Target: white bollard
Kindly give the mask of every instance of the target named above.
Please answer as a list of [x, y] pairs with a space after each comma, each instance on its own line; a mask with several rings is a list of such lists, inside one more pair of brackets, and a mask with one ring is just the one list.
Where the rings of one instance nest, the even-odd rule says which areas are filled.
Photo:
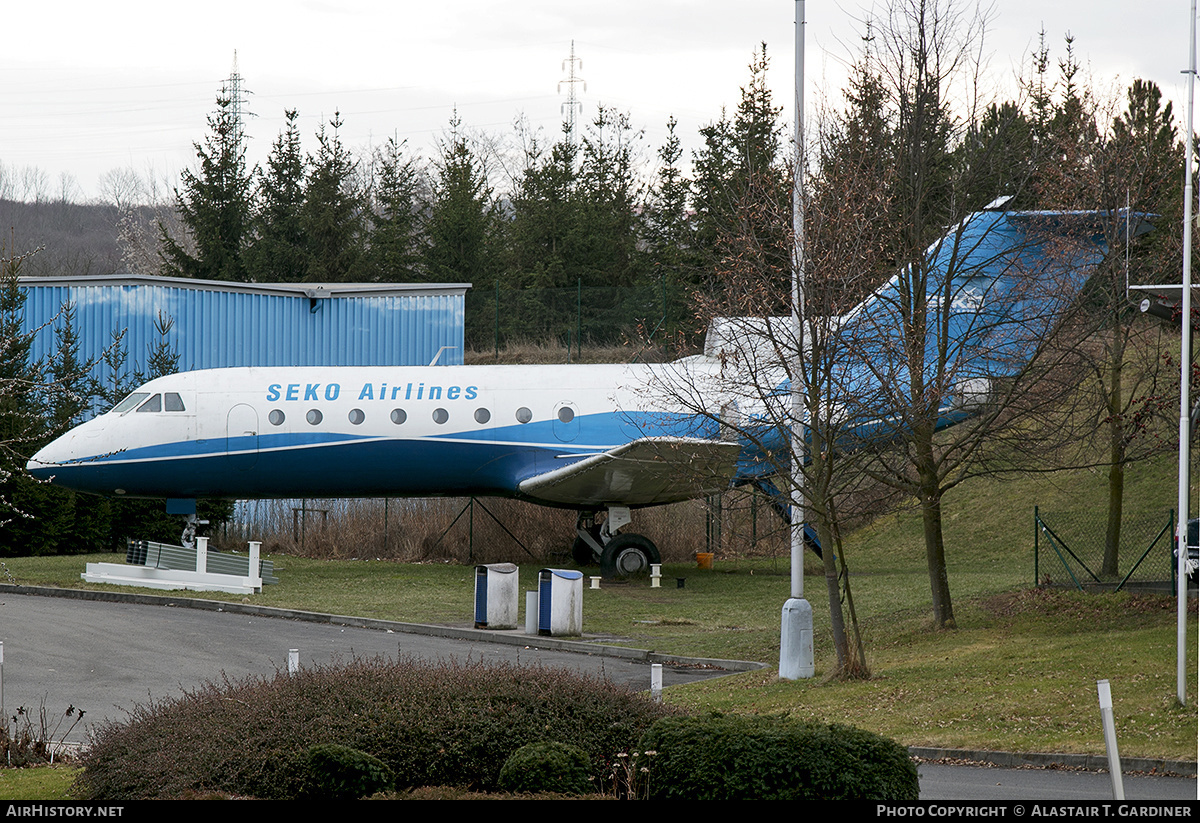
[[651, 665], [651, 697], [656, 702], [662, 702], [662, 687], [663, 689], [662, 679], [663, 675], [662, 670], [662, 664], [656, 663]]
[[294, 675], [298, 673], [299, 669], [299, 649], [289, 649], [287, 669], [289, 675]]
[[661, 564], [651, 564], [651, 572], [650, 576], [651, 584], [651, 588], [660, 588], [661, 576]]
[[207, 573], [207, 551], [208, 537], [196, 537], [196, 572], [202, 574]]
[[539, 607], [538, 594], [537, 590], [530, 590], [526, 594], [525, 634], [530, 635], [537, 635], [538, 631], [538, 611]]
[[589, 579], [590, 583], [589, 588], [595, 590], [599, 590], [601, 587], [600, 583], [602, 578], [599, 576], [590, 576]]
[[261, 592], [262, 584], [260, 565], [260, 555], [261, 541], [248, 541], [249, 555], [248, 576], [257, 590]]
[[1123, 787], [1123, 781], [1114, 726], [1113, 709], [1110, 686], [1108, 680], [1099, 680], [1097, 683], [1105, 743], [1106, 747], [1114, 800], [1121, 801], [1125, 799]]

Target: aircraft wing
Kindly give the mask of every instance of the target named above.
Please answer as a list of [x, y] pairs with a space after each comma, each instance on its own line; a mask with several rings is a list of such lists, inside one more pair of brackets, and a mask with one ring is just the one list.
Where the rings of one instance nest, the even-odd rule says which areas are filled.
[[640, 506], [678, 502], [722, 491], [728, 488], [741, 449], [737, 442], [665, 437], [646, 437], [523, 481], [517, 486], [521, 493], [540, 502], [586, 507], [611, 505]]

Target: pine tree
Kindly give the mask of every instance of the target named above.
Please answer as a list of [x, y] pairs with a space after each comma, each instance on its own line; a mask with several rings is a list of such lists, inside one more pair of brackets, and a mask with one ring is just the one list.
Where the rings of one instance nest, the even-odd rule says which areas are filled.
[[700, 129], [704, 147], [693, 154], [694, 183], [693, 188], [694, 232], [698, 250], [703, 256], [705, 266], [709, 268], [718, 259], [721, 237], [729, 235], [734, 219], [738, 197], [731, 184], [734, 177], [735, 159], [734, 137], [731, 124], [723, 111], [719, 120]]
[[[505, 290], [504, 309], [498, 319], [501, 332], [510, 337], [533, 339], [563, 339], [576, 330], [576, 286], [585, 264], [582, 235], [585, 231], [583, 208], [579, 188], [579, 147], [571, 138], [565, 126], [560, 139], [546, 150], [537, 138], [527, 136], [524, 152], [524, 169], [510, 200], [508, 219], [502, 221], [504, 266], [498, 277]], [[495, 320], [481, 316], [473, 323], [476, 329], [491, 329]], [[472, 318], [468, 318], [468, 329], [472, 328]]]
[[440, 144], [440, 157], [436, 160], [427, 228], [428, 245], [425, 250], [426, 275], [432, 282], [469, 282], [482, 285], [493, 282], [498, 267], [499, 208], [487, 179], [486, 169], [465, 135], [460, 132], [461, 122], [456, 114], [452, 117], [450, 134]]
[[664, 335], [668, 335], [684, 322], [689, 297], [687, 284], [692, 280], [700, 264], [695, 243], [694, 226], [688, 215], [691, 187], [679, 166], [682, 153], [681, 143], [676, 131], [677, 121], [672, 116], [667, 123], [668, 134], [666, 142], [658, 149], [659, 167], [648, 193], [643, 213], [642, 230], [653, 283], [662, 296], [664, 320]]
[[331, 133], [322, 125], [317, 136], [319, 146], [317, 154], [309, 158], [309, 172], [306, 183], [301, 218], [308, 245], [308, 270], [306, 279], [313, 282], [344, 282], [361, 279], [360, 265], [364, 254], [365, 229], [364, 218], [364, 199], [358, 177], [358, 164], [342, 144], [339, 133], [342, 122], [338, 113], [330, 122]]
[[29, 458], [46, 439], [47, 398], [40, 364], [30, 361], [34, 334], [23, 330], [25, 293], [19, 284], [19, 272], [24, 259], [11, 254], [0, 262], [0, 556], [44, 554], [53, 552], [67, 519], [46, 485], [39, 483], [27, 474], [25, 467]]
[[725, 117], [701, 130], [705, 145], [695, 156], [695, 202], [697, 243], [711, 271], [732, 246], [751, 236], [764, 258], [764, 264], [786, 271], [790, 265], [790, 243], [787, 223], [790, 219], [790, 186], [780, 152], [782, 136], [781, 107], [775, 105], [766, 78], [769, 63], [765, 44], [756, 52], [750, 64], [751, 80], [741, 91], [741, 99], [732, 122]]
[[106, 379], [97, 388], [97, 396], [105, 409], [113, 407], [145, 380], [144, 375], [138, 371], [127, 372], [128, 364], [128, 348], [124, 341], [127, 328], [110, 331], [111, 340], [102, 357]]
[[584, 231], [581, 235], [584, 245], [582, 261], [586, 267], [581, 273], [585, 286], [612, 287], [628, 287], [637, 284], [644, 271], [643, 260], [638, 250], [639, 228], [636, 207], [641, 197], [633, 167], [636, 145], [642, 134], [632, 128], [628, 115], [602, 105], [583, 137], [580, 160], [579, 193], [583, 209]]
[[214, 280], [245, 281], [248, 277], [245, 256], [249, 238], [251, 179], [246, 167], [244, 141], [233, 102], [224, 96], [217, 99], [218, 111], [208, 119], [210, 133], [204, 145], [196, 144], [199, 167], [198, 171], [185, 170], [182, 175], [184, 189], [176, 191], [177, 209], [194, 245], [194, 253], [170, 236], [165, 226], [160, 223], [161, 251], [165, 274]]
[[[48, 363], [51, 382], [47, 384], [51, 426], [48, 436], [57, 436], [78, 423], [92, 406], [98, 387], [91, 375], [93, 361], [80, 360], [80, 339], [76, 330], [74, 305], [69, 303], [62, 307], [55, 331], [56, 347]], [[110, 501], [101, 497], [50, 485], [41, 490], [46, 496], [43, 512], [50, 510], [50, 522], [62, 523], [61, 533], [55, 536], [53, 550], [57, 553], [77, 553], [103, 550], [111, 513]]]
[[583, 219], [579, 197], [578, 147], [564, 131], [562, 138], [552, 146], [547, 154], [535, 142], [527, 148], [526, 167], [511, 201], [511, 216], [507, 224], [507, 251], [508, 285], [515, 288], [562, 288], [571, 285], [580, 274], [580, 235]]
[[164, 376], [179, 371], [179, 360], [178, 347], [170, 339], [170, 334], [174, 326], [174, 319], [159, 309], [153, 325], [159, 339], [148, 348], [146, 366], [147, 380]]
[[74, 304], [68, 303], [61, 308], [58, 324], [55, 329], [56, 349], [49, 362], [49, 370], [52, 377], [51, 428], [57, 434], [78, 423], [91, 406], [98, 389], [90, 373], [95, 361], [80, 360], [80, 342], [76, 324], [76, 312]]
[[303, 223], [304, 194], [306, 167], [296, 123], [298, 114], [296, 109], [285, 111], [286, 125], [277, 138], [268, 157], [266, 169], [258, 171], [253, 226], [254, 240], [247, 257], [249, 274], [257, 282], [300, 282], [308, 275], [310, 254]]
[[414, 158], [405, 156], [405, 143], [391, 137], [377, 156], [378, 171], [374, 188], [374, 206], [370, 230], [366, 269], [368, 279], [379, 282], [411, 282], [420, 280], [421, 242], [420, 171]]

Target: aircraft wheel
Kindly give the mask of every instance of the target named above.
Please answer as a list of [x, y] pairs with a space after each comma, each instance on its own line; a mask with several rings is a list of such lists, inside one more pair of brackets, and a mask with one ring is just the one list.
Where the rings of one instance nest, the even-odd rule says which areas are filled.
[[[595, 565], [597, 562], [593, 548], [582, 537], [576, 536], [571, 551], [573, 559], [576, 565], [583, 566], [588, 566]], [[597, 543], [601, 543], [599, 532], [599, 527], [588, 530]]]
[[606, 545], [601, 558], [601, 572], [604, 577], [620, 579], [649, 576], [650, 566], [661, 562], [660, 554], [654, 544], [644, 536], [636, 534], [618, 534]]

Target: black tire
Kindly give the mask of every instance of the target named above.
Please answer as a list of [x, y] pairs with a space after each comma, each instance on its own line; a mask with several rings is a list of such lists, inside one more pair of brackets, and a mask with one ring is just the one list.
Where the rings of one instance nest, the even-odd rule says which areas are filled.
[[618, 534], [606, 545], [601, 558], [601, 572], [603, 577], [619, 579], [649, 576], [650, 566], [661, 562], [660, 555], [655, 545], [646, 537], [636, 534]]

